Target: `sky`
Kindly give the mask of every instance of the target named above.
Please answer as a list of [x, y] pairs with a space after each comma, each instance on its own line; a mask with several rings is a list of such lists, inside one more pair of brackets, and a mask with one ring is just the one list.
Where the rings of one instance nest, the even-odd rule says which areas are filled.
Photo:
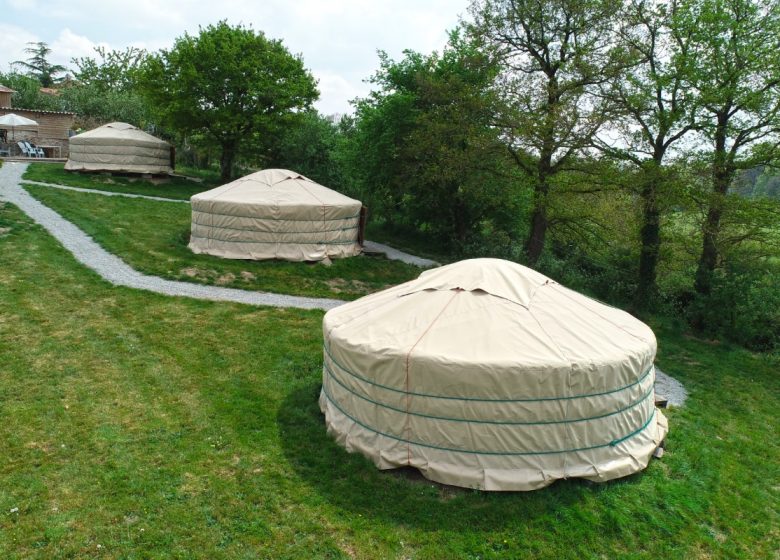
[[364, 81], [378, 69], [377, 50], [385, 50], [393, 59], [399, 59], [406, 48], [427, 54], [445, 46], [448, 31], [456, 26], [461, 16], [465, 17], [469, 0], [210, 0], [122, 0], [0, 0], [0, 72], [9, 72], [11, 62], [29, 57], [23, 51], [28, 42], [45, 41], [52, 50], [50, 61], [70, 68], [73, 57], [94, 56], [94, 46], [120, 50], [132, 45], [152, 51], [171, 47], [175, 39], [185, 33], [197, 34], [199, 27], [225, 19], [232, 25], [241, 24], [263, 32], [270, 38], [281, 39], [290, 51], [300, 55], [317, 80], [321, 96], [315, 107], [325, 115], [351, 112], [349, 100], [367, 95], [371, 88]]

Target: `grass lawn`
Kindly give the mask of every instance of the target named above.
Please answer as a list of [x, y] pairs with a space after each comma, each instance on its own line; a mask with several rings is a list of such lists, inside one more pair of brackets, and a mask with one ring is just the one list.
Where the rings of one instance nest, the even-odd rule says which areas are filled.
[[9, 204], [0, 209], [0, 472], [0, 559], [121, 558], [241, 559], [246, 558], [413, 558], [418, 559], [581, 558], [606, 559], [775, 558], [780, 544], [778, 504], [780, 390], [777, 360], [687, 337], [669, 323], [654, 324], [659, 339], [661, 367], [684, 381], [691, 395], [685, 409], [668, 411], [671, 426], [666, 456], [638, 475], [601, 486], [567, 480], [537, 492], [492, 494], [441, 487], [404, 474], [381, 473], [361, 457], [347, 454], [328, 438], [316, 402], [321, 380], [321, 312], [282, 310], [166, 297], [109, 285], [77, 263], [61, 246]]
[[166, 278], [248, 289], [307, 296], [355, 299], [371, 292], [415, 278], [422, 272], [420, 268], [381, 257], [357, 257], [334, 260], [332, 266], [275, 261], [248, 261], [223, 259], [207, 255], [195, 255], [187, 247], [190, 232], [191, 210], [189, 205], [60, 190], [27, 184], [26, 189], [38, 199], [80, 227], [110, 252], [120, 257], [137, 270]]
[[138, 177], [126, 177], [96, 173], [79, 173], [64, 171], [64, 164], [36, 163], [30, 163], [24, 175], [25, 179], [29, 180], [104, 191], [128, 193], [178, 199], [189, 200], [192, 195], [212, 188], [220, 183], [217, 175], [206, 175], [201, 178], [203, 182], [196, 182], [180, 177], [172, 177], [164, 184], [156, 184]]

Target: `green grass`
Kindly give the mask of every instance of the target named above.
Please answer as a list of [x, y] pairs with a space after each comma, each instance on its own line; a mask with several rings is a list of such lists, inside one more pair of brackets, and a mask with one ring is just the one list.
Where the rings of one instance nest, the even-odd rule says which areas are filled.
[[213, 174], [208, 174], [200, 178], [203, 182], [197, 182], [181, 177], [172, 177], [161, 184], [155, 184], [151, 181], [137, 177], [90, 173], [80, 173], [65, 171], [63, 164], [31, 163], [23, 177], [28, 180], [57, 184], [75, 187], [115, 192], [137, 194], [187, 200], [194, 194], [210, 189], [219, 184], [219, 178]]
[[492, 494], [442, 487], [405, 474], [381, 473], [359, 456], [348, 454], [328, 438], [316, 403], [321, 379], [321, 313], [172, 298], [111, 286], [74, 261], [71, 255], [12, 206], [0, 209], [0, 490], [0, 557], [11, 559], [112, 558], [120, 559], [365, 558], [465, 559], [540, 558], [616, 559], [775, 558], [780, 545], [778, 503], [780, 391], [777, 360], [687, 337], [669, 322], [654, 324], [659, 341], [661, 366], [684, 382], [691, 393], [687, 408], [668, 412], [671, 428], [665, 457], [640, 474], [600, 486], [568, 480], [536, 492]]
[[108, 251], [120, 257], [137, 270], [166, 278], [247, 289], [306, 296], [354, 299], [374, 291], [412, 279], [420, 274], [420, 268], [384, 258], [361, 256], [334, 260], [331, 266], [291, 262], [230, 260], [206, 255], [195, 255], [187, 247], [190, 232], [191, 212], [189, 205], [60, 190], [48, 187], [27, 185], [26, 189], [38, 199], [84, 230]]

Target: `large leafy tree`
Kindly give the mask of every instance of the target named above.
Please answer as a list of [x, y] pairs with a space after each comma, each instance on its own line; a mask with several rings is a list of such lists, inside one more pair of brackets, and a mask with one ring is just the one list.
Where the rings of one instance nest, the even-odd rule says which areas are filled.
[[258, 149], [275, 137], [285, 124], [317, 99], [318, 93], [315, 81], [300, 57], [290, 53], [280, 40], [269, 39], [262, 33], [240, 25], [233, 27], [224, 21], [200, 29], [197, 36], [186, 35], [177, 39], [171, 50], [163, 50], [148, 59], [140, 78], [140, 84], [150, 100], [159, 110], [163, 123], [184, 134], [204, 131], [221, 149], [220, 167], [223, 181], [230, 179], [235, 159], [243, 142], [248, 141]]
[[75, 79], [70, 86], [61, 90], [61, 97], [64, 107], [78, 114], [81, 126], [90, 127], [112, 121], [126, 122], [145, 128], [151, 120], [152, 112], [150, 105], [138, 90], [139, 77], [147, 52], [141, 49], [130, 47], [122, 51], [109, 51], [102, 47], [95, 47], [95, 57], [72, 58], [72, 63], [77, 70], [74, 75]]
[[63, 73], [67, 70], [64, 66], [53, 64], [49, 61], [49, 56], [53, 50], [44, 42], [30, 42], [24, 52], [31, 56], [23, 61], [16, 61], [12, 64], [21, 66], [28, 71], [28, 75], [38, 80], [43, 87], [52, 87], [58, 80], [57, 76]]
[[548, 214], [551, 196], [557, 177], [570, 167], [609, 117], [608, 110], [593, 93], [596, 88], [620, 71], [626, 63], [623, 54], [614, 42], [614, 32], [621, 1], [616, 0], [474, 0], [470, 8], [474, 21], [471, 31], [496, 53], [504, 68], [498, 84], [504, 103], [494, 123], [501, 128], [508, 148], [517, 165], [534, 180], [534, 196], [530, 228], [525, 248], [528, 263], [535, 264], [542, 253], [550, 221]]
[[698, 293], [708, 295], [712, 288], [713, 273], [719, 263], [721, 235], [725, 215], [729, 206], [728, 191], [738, 171], [777, 158], [780, 132], [780, 4], [775, 0], [689, 0], [686, 4], [686, 24], [691, 34], [690, 56], [695, 63], [689, 83], [701, 100], [702, 112], [702, 132], [711, 146], [707, 155], [711, 168], [711, 189], [702, 230], [702, 246], [694, 285]]
[[604, 96], [616, 110], [614, 118], [604, 136], [596, 138], [596, 145], [613, 158], [633, 165], [636, 171], [632, 176], [632, 188], [639, 196], [641, 207], [639, 270], [635, 303], [640, 308], [647, 307], [656, 291], [657, 268], [661, 244], [661, 213], [677, 199], [670, 190], [676, 185], [667, 162], [674, 149], [696, 128], [697, 95], [687, 86], [692, 66], [689, 43], [691, 32], [678, 24], [681, 8], [677, 1], [667, 2], [659, 0], [631, 0], [624, 8], [619, 36], [626, 51], [639, 56], [639, 62], [603, 86]]
[[135, 88], [143, 64], [148, 54], [145, 50], [135, 47], [129, 47], [124, 50], [108, 50], [104, 47], [99, 46], [94, 49], [97, 56], [76, 58], [72, 59], [72, 63], [77, 69], [74, 73], [74, 77], [79, 84], [92, 87], [104, 91], [129, 91]]
[[352, 176], [362, 182], [375, 211], [387, 220], [397, 219], [435, 236], [451, 245], [454, 250], [460, 249], [486, 220], [496, 220], [509, 205], [507, 193], [512, 183], [500, 175], [506, 153], [498, 137], [498, 131], [490, 125], [494, 108], [491, 87], [496, 74], [496, 66], [477, 48], [454, 32], [443, 52], [428, 55], [407, 51], [403, 59], [396, 62], [380, 52], [381, 67], [372, 80], [376, 88], [369, 97], [358, 102], [356, 129], [353, 134], [354, 143]]

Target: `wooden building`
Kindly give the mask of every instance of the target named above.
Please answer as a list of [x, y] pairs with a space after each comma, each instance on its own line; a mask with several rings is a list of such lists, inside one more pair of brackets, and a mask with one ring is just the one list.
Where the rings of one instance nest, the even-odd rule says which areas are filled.
[[0, 84], [0, 107], [11, 107], [11, 96], [15, 91], [7, 87]]
[[0, 116], [11, 113], [34, 120], [38, 123], [38, 127], [17, 127], [13, 131], [7, 130], [8, 141], [11, 145], [12, 153], [18, 153], [18, 149], [15, 145], [16, 140], [27, 140], [43, 148], [47, 157], [68, 158], [69, 134], [73, 126], [75, 118], [75, 113], [54, 111], [14, 108], [12, 106], [11, 96], [14, 91], [0, 84]]

